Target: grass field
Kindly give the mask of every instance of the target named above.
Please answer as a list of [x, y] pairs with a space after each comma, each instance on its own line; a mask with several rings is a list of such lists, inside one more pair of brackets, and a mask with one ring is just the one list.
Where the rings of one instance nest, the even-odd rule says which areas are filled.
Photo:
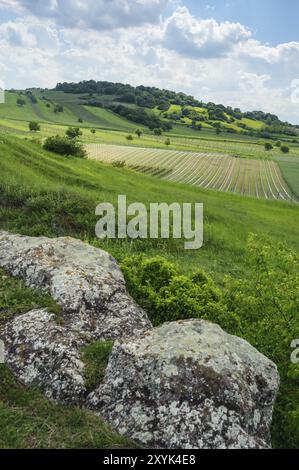
[[288, 184], [291, 189], [296, 196], [299, 197], [299, 157], [291, 156], [293, 157], [286, 156], [282, 157], [277, 157], [276, 159], [281, 169], [281, 171], [284, 177], [288, 182]]
[[183, 183], [206, 188], [260, 198], [296, 201], [295, 197], [283, 178], [278, 165], [272, 160], [245, 159], [215, 154], [204, 154], [161, 150], [137, 149], [130, 147], [91, 144], [86, 146], [89, 158], [109, 163], [118, 162], [125, 162], [127, 167], [145, 174], [161, 178], [165, 180]]

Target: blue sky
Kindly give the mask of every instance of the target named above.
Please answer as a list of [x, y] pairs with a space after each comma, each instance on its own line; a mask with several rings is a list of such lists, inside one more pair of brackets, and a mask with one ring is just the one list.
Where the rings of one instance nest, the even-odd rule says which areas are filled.
[[204, 18], [213, 17], [219, 21], [223, 21], [240, 22], [251, 29], [259, 40], [276, 45], [283, 42], [299, 41], [299, 29], [298, 25], [299, 17], [299, 0], [208, 0], [203, 2], [196, 0], [185, 0], [184, 3], [193, 13]]
[[259, 109], [277, 114], [283, 119], [299, 123], [299, 36], [297, 23], [299, 16], [299, 0], [73, 0], [0, 0], [0, 79], [7, 88], [22, 88], [34, 86], [53, 87], [60, 81], [77, 81], [87, 79], [106, 80], [162, 87], [191, 94], [200, 99], [217, 102], [247, 110]]

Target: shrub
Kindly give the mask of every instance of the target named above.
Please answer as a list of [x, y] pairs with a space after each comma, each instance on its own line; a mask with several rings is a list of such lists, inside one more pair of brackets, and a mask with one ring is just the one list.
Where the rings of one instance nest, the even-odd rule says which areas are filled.
[[55, 105], [54, 109], [54, 113], [62, 113], [64, 110], [63, 106], [61, 105]]
[[29, 130], [32, 131], [37, 132], [35, 131], [40, 131], [40, 126], [38, 122], [31, 121], [29, 124]]
[[240, 316], [241, 322], [240, 335], [277, 364], [281, 379], [281, 386], [275, 409], [272, 434], [275, 447], [290, 447], [299, 448], [299, 437], [298, 433], [299, 425], [299, 366], [292, 365], [290, 358], [291, 352], [290, 345], [293, 339], [299, 338], [298, 306], [299, 302], [299, 292], [298, 257], [282, 243], [278, 244], [265, 237], [259, 237], [251, 235], [248, 242], [249, 255], [248, 260], [252, 268], [252, 275], [246, 281], [229, 279], [226, 284], [225, 297], [227, 308]]
[[75, 139], [83, 134], [79, 127], [69, 127], [66, 132], [67, 137], [69, 137], [71, 139]]
[[162, 129], [160, 128], [156, 128], [153, 130], [154, 134], [154, 135], [159, 136], [163, 135], [162, 134]]
[[289, 149], [290, 150], [288, 146], [284, 145], [283, 145], [280, 147], [282, 152], [286, 154], [287, 153], [289, 153]]
[[114, 161], [112, 164], [113, 167], [120, 168], [124, 168], [126, 166], [126, 162], [124, 161]]
[[140, 138], [143, 133], [140, 129], [137, 129], [135, 132], [136, 135]]
[[18, 98], [16, 102], [18, 106], [23, 107], [26, 103], [26, 101], [22, 98]]
[[267, 141], [264, 145], [265, 150], [268, 151], [272, 150], [273, 148], [272, 144], [268, 142]]
[[190, 277], [181, 274], [176, 265], [160, 257], [146, 259], [141, 255], [128, 258], [123, 261], [122, 268], [126, 278], [128, 288], [132, 295], [147, 312], [154, 325], [158, 325], [163, 322], [191, 318], [203, 318], [218, 324], [225, 330], [243, 338], [276, 363], [281, 379], [281, 385], [275, 407], [272, 431], [273, 445], [278, 448], [299, 448], [299, 365], [292, 364], [290, 358], [292, 350], [290, 346], [292, 341], [299, 337], [299, 326], [298, 315], [299, 293], [298, 256], [282, 243], [278, 244], [263, 236], [250, 235], [248, 242], [248, 254], [245, 262], [251, 265], [251, 276], [245, 280], [226, 277], [222, 291], [213, 282], [201, 269]]
[[133, 136], [130, 134], [126, 136], [126, 139], [129, 141], [133, 141]]
[[170, 139], [168, 137], [165, 141], [165, 145], [168, 147], [171, 143]]
[[93, 128], [89, 131], [93, 134], [97, 133], [96, 132], [96, 129]]
[[75, 139], [70, 139], [66, 137], [62, 137], [57, 135], [57, 136], [48, 137], [45, 142], [43, 146], [45, 150], [51, 151], [63, 155], [70, 155], [80, 157], [85, 157], [86, 153], [83, 146]]
[[173, 321], [181, 319], [196, 318], [203, 318], [218, 323], [224, 328], [229, 331], [238, 329], [238, 316], [229, 313], [222, 301], [222, 296], [221, 292], [207, 275], [201, 271], [199, 271], [190, 277], [185, 276], [180, 273], [176, 265], [161, 257], [157, 257], [146, 259], [141, 256], [133, 256], [124, 260], [122, 266], [126, 279], [129, 290], [133, 296], [148, 313], [151, 320], [154, 325], [158, 325], [166, 321]]

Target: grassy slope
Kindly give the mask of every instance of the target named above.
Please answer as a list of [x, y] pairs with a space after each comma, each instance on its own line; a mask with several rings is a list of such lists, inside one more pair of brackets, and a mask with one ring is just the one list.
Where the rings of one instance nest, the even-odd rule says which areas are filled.
[[299, 198], [299, 157], [291, 156], [281, 156], [276, 159], [281, 169], [283, 175], [295, 195]]
[[[191, 271], [202, 265], [220, 280], [225, 273], [247, 272], [243, 260], [246, 239], [249, 232], [267, 233], [278, 240], [284, 240], [292, 246], [298, 248], [297, 228], [299, 223], [299, 211], [296, 205], [284, 203], [264, 201], [215, 192], [187, 186], [168, 183], [124, 169], [117, 169], [96, 162], [57, 156], [42, 151], [37, 145], [7, 137], [0, 137], [0, 174], [1, 196], [0, 225], [4, 228], [33, 235], [48, 235], [53, 236], [68, 234], [87, 239], [110, 250], [119, 259], [130, 253], [147, 250], [148, 255], [160, 253], [178, 261], [185, 271]], [[94, 211], [97, 204], [102, 201], [116, 203], [118, 194], [126, 194], [129, 202], [138, 201], [143, 202], [147, 205], [151, 202], [203, 202], [205, 207], [205, 248], [195, 252], [184, 251], [181, 241], [137, 241], [133, 243], [124, 241], [99, 241], [94, 239], [94, 228], [96, 221]]]
[[[220, 285], [225, 274], [250, 277], [250, 270], [244, 263], [245, 242], [249, 232], [267, 233], [277, 240], [284, 240], [298, 251], [299, 247], [297, 233], [299, 221], [299, 211], [297, 206], [284, 203], [258, 201], [253, 199], [218, 193], [180, 185], [170, 184], [123, 169], [117, 169], [90, 161], [57, 156], [43, 151], [35, 144], [19, 140], [13, 137], [0, 136], [0, 228], [32, 235], [58, 236], [67, 234], [82, 238], [111, 251], [119, 260], [135, 252], [145, 252], [149, 255], [162, 254], [170, 259], [175, 259], [184, 271], [189, 273], [202, 266], [209, 271]], [[128, 447], [133, 444], [115, 434], [96, 417], [75, 407], [55, 406], [44, 399], [39, 391], [25, 388], [16, 382], [5, 367], [0, 366], [0, 412], [1, 426], [0, 447], [21, 448], [35, 447], [62, 448], [99, 448]], [[94, 210], [97, 204], [104, 201], [116, 203], [117, 194], [127, 194], [129, 202], [136, 201], [147, 203], [156, 201], [203, 202], [205, 207], [205, 245], [203, 249], [190, 252], [183, 250], [180, 241], [120, 241], [100, 242], [94, 238], [94, 228], [96, 221]], [[2, 303], [9, 315], [20, 313], [34, 306], [40, 305], [55, 308], [49, 299], [44, 299], [24, 288], [19, 281], [2, 279], [2, 285]]]

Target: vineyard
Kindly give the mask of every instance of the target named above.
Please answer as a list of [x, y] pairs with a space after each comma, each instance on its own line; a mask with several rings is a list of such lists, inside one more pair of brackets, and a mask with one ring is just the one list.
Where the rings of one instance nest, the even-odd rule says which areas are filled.
[[107, 163], [123, 165], [136, 171], [170, 181], [188, 184], [204, 188], [250, 196], [259, 198], [294, 201], [295, 198], [284, 179], [276, 162], [264, 159], [249, 159], [211, 153], [210, 154], [143, 148], [136, 148], [125, 146], [120, 146], [96, 144], [85, 145], [89, 157]]

